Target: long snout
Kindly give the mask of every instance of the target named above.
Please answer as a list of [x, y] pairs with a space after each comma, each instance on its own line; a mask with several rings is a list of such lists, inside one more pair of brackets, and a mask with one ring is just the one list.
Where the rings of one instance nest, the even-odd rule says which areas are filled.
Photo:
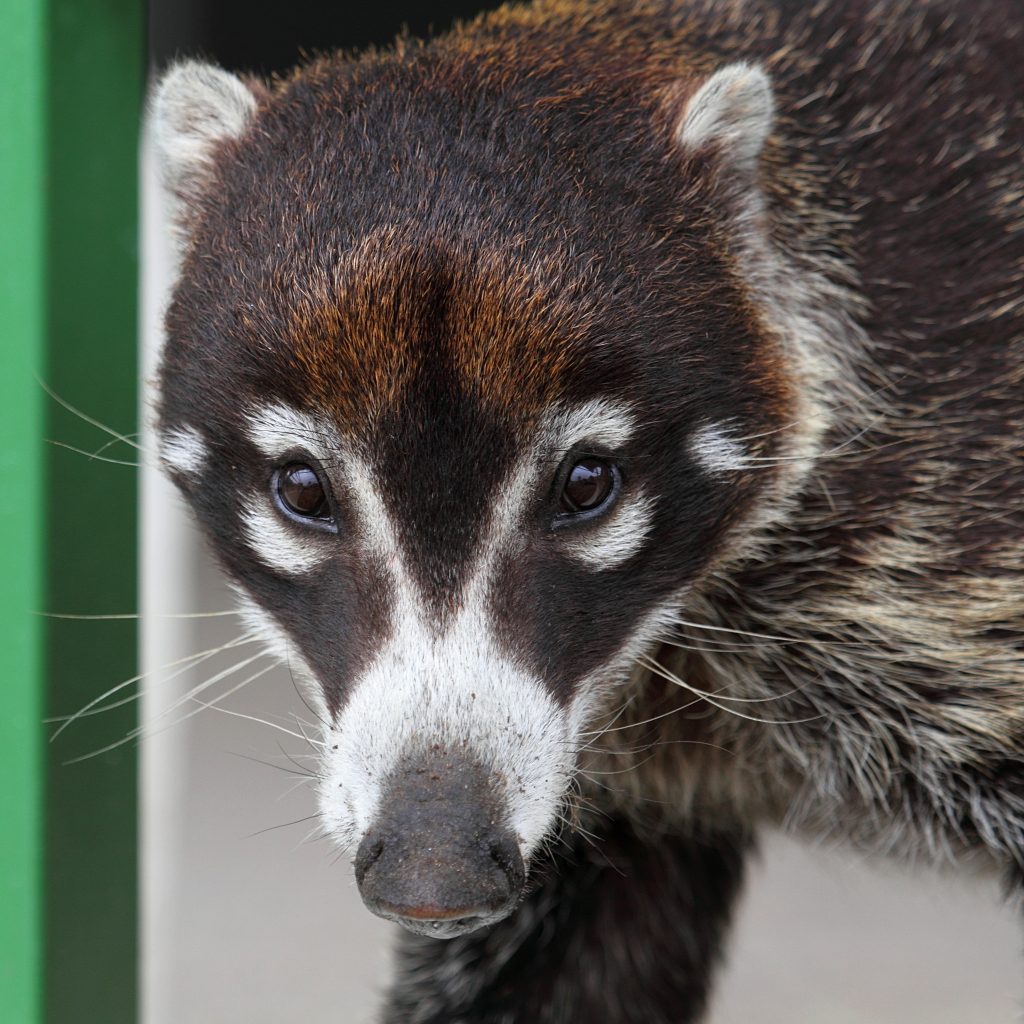
[[423, 755], [406, 757], [385, 785], [376, 818], [361, 840], [355, 861], [356, 877], [364, 901], [372, 912], [420, 934], [449, 938], [480, 928], [506, 917], [519, 902], [525, 883], [525, 869], [518, 842], [506, 823], [507, 813], [500, 780], [468, 755], [435, 747]]

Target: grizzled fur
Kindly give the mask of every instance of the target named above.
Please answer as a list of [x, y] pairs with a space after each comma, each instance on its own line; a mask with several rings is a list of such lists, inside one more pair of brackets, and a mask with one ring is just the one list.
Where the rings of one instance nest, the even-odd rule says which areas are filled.
[[[542, 485], [489, 565], [486, 613], [495, 645], [581, 727], [572, 732], [559, 833], [527, 845], [532, 888], [511, 918], [448, 941], [409, 937], [386, 1019], [417, 1022], [673, 1022], [699, 1020], [752, 828], [768, 820], [914, 856], [990, 859], [1018, 879], [1024, 866], [1024, 194], [1024, 15], [1012, 1], [805, 4], [791, 0], [544, 0], [497, 12], [425, 45], [404, 39], [388, 52], [320, 58], [281, 82], [231, 85], [219, 128], [157, 96], [155, 119], [188, 138], [196, 153], [165, 145], [183, 240], [180, 277], [168, 315], [160, 410], [168, 462], [233, 579], [315, 683], [327, 723], [340, 721], [404, 607], [374, 529], [323, 462], [337, 497], [337, 543], [310, 574], [290, 576], [262, 565], [238, 516], [238, 496], [265, 489], [269, 468], [242, 413], [275, 403], [316, 419], [315, 441], [368, 464], [410, 579], [439, 636], [467, 610], [476, 554], [494, 533], [487, 516], [553, 411], [603, 399], [628, 409], [637, 425], [625, 445], [596, 451], [621, 462], [625, 490], [650, 502], [642, 547], [603, 572], [581, 563], [551, 521], [550, 487]], [[553, 474], [565, 453], [537, 453]]]

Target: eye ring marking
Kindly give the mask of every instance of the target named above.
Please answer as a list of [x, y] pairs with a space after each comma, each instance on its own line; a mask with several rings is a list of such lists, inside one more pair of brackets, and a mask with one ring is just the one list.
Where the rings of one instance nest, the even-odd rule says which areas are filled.
[[307, 461], [295, 459], [277, 468], [272, 476], [271, 489], [276, 506], [290, 520], [302, 526], [329, 530], [336, 533], [337, 527], [328, 489], [318, 468]]
[[556, 479], [559, 511], [553, 524], [556, 528], [597, 518], [605, 514], [614, 504], [622, 488], [622, 475], [620, 467], [615, 463], [601, 456], [575, 454], [566, 459]]

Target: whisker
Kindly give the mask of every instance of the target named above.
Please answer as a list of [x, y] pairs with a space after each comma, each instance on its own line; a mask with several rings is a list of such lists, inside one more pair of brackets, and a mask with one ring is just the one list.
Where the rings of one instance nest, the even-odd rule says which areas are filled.
[[313, 748], [317, 745], [323, 746], [324, 744], [313, 740], [306, 734], [306, 727], [310, 724], [304, 722], [293, 713], [291, 716], [305, 741]]
[[[120, 438], [116, 438], [107, 441], [92, 453], [94, 457], [101, 454], [117, 443], [123, 443]], [[123, 435], [125, 439], [138, 438], [141, 434], [137, 432], [132, 433]]]
[[314, 813], [295, 820], [261, 829], [246, 836], [245, 838], [252, 838], [278, 829], [291, 827], [320, 817], [318, 813]]
[[[751, 704], [770, 703], [793, 695], [801, 691], [795, 687], [780, 693], [765, 697], [758, 697], [754, 698], [726, 696], [718, 692], [709, 694], [692, 687], [688, 687], [693, 693], [699, 693], [701, 697], [713, 696], [714, 699], [736, 703], [747, 703]], [[641, 656], [640, 662], [652, 670], [656, 667], [660, 669], [666, 668], [647, 656]]]
[[[607, 733], [623, 731], [629, 729], [642, 727], [665, 718], [696, 705], [700, 702], [695, 700], [690, 703], [674, 707], [664, 712], [635, 723], [630, 723], [612, 728], [612, 727], [580, 733], [581, 737], [588, 736], [594, 736], [589, 742], [593, 743]], [[579, 749], [587, 749], [583, 747]]]
[[[232, 751], [226, 751], [229, 755], [255, 763], [295, 776], [301, 776], [304, 780], [317, 779], [317, 776], [305, 770], [298, 770], [263, 760], [254, 756]], [[216, 710], [224, 710], [224, 709], [214, 706]]]
[[49, 397], [66, 410], [86, 422], [114, 438], [115, 440], [120, 441], [139, 451], [144, 452], [143, 446], [129, 439], [129, 437], [111, 428], [72, 405], [60, 396], [41, 379], [37, 377], [37, 381]]
[[67, 450], [74, 453], [82, 455], [92, 460], [108, 464], [127, 466], [138, 469], [146, 465], [155, 465], [151, 463], [142, 463], [98, 455], [66, 443], [52, 439], [47, 439], [47, 443], [56, 447]]
[[[109, 752], [137, 739], [149, 739], [163, 733], [187, 720], [207, 707], [216, 707], [216, 703], [206, 703], [192, 697], [200, 707], [158, 729], [151, 729], [148, 724], [134, 728], [121, 739], [89, 753], [63, 762], [64, 766], [74, 765]], [[224, 699], [272, 669], [272, 665], [267, 666], [218, 697], [217, 700]], [[232, 668], [233, 672], [256, 659], [250, 659]], [[173, 709], [170, 708], [161, 713], [161, 717]], [[217, 678], [222, 678], [226, 673], [220, 673]], [[208, 681], [203, 687], [213, 681]]]
[[207, 612], [171, 613], [143, 613], [83, 614], [34, 611], [33, 615], [45, 618], [59, 620], [92, 621], [107, 621], [149, 619], [193, 619], [232, 616], [237, 616], [241, 612], [234, 610]]
[[612, 776], [624, 774], [635, 771], [651, 760], [654, 755], [652, 754], [635, 764], [627, 766], [626, 768], [610, 771], [603, 771], [595, 769], [583, 768], [578, 769], [578, 773], [584, 777], [595, 776]]
[[[268, 657], [267, 652], [260, 651], [255, 654], [216, 673], [208, 679], [197, 685], [174, 701], [161, 711], [159, 717], [164, 717], [191, 701], [197, 701], [197, 696], [222, 680], [245, 668], [264, 657]], [[264, 674], [276, 666], [272, 664], [260, 670], [260, 674]], [[240, 686], [221, 694], [218, 700], [231, 694]]]
[[50, 738], [51, 743], [75, 721], [120, 707], [139, 699], [141, 695], [141, 691], [108, 705], [97, 707], [98, 704], [127, 687], [151, 676], [179, 666], [178, 670], [165, 677], [165, 682], [174, 679], [225, 650], [255, 642], [257, 638], [246, 634], [220, 646], [186, 656], [154, 669], [149, 670], [123, 681], [92, 700], [71, 715], [52, 717], [44, 720], [46, 724], [63, 722]]
[[763, 644], [749, 643], [745, 644], [709, 638], [703, 642], [715, 646], [702, 646], [694, 644], [688, 644], [676, 639], [662, 636], [658, 641], [676, 649], [691, 651], [696, 653], [711, 654], [737, 654], [747, 649], [764, 647]]
[[[290, 736], [297, 739], [304, 739], [313, 746], [323, 746], [320, 743], [278, 724], [259, 717], [223, 707], [214, 702], [206, 702], [193, 698], [203, 708], [208, 708], [230, 716], [248, 720], [281, 731]], [[230, 696], [234, 689], [223, 695], [223, 697]], [[263, 671], [267, 671], [276, 666], [270, 666]]]
[[330, 723], [325, 720], [309, 702], [303, 692], [301, 687], [296, 679], [291, 665], [290, 652], [290, 648], [285, 652], [289, 654], [287, 664], [287, 669], [294, 689], [300, 700], [310, 713], [325, 729], [329, 728]]
[[803, 644], [811, 646], [861, 646], [860, 642], [852, 641], [848, 643], [841, 641], [822, 641], [757, 633], [725, 627], [693, 622], [679, 618], [673, 618], [674, 623], [685, 627], [724, 633], [756, 639], [786, 643]]
[[[278, 747], [282, 755], [300, 771], [315, 779], [319, 779], [320, 775], [316, 772], [310, 771], [308, 767], [301, 764], [292, 754], [285, 750], [279, 741]], [[314, 755], [303, 755], [308, 757]]]
[[727, 706], [719, 704], [712, 696], [692, 686], [663, 666], [652, 660], [647, 667], [661, 677], [687, 690], [722, 711], [744, 720], [760, 724], [785, 726], [803, 724], [819, 720], [824, 716], [820, 715], [796, 720], [777, 720], [763, 719], [745, 714]]

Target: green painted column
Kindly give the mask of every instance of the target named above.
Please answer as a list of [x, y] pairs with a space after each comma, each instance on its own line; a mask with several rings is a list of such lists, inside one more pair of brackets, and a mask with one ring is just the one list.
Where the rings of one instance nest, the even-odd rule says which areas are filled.
[[[44, 437], [93, 451], [110, 439], [47, 397], [40, 379], [67, 401], [125, 432], [136, 430], [136, 196], [138, 124], [144, 68], [143, 7], [135, 0], [6, 0], [0, 47], [0, 319], [0, 613], [4, 706], [0, 721], [0, 767], [3, 783], [0, 853], [0, 1019], [3, 1024], [128, 1024], [136, 1019], [136, 790], [134, 749], [131, 745], [79, 765], [64, 762], [123, 736], [136, 722], [132, 707], [82, 721], [50, 745], [43, 717], [69, 713], [137, 670], [135, 622], [68, 621], [41, 617], [39, 611], [85, 613], [130, 612], [136, 608], [136, 472], [48, 446]], [[133, 449], [104, 453], [132, 461]]]
[[[142, 4], [136, 0], [49, 0], [46, 156], [46, 383], [63, 399], [125, 435], [137, 430], [137, 185], [138, 137], [145, 59]], [[135, 704], [79, 721], [46, 747], [44, 964], [45, 1020], [48, 1024], [131, 1024], [137, 1015], [136, 782], [135, 743], [130, 743], [78, 764], [65, 762], [119, 740], [136, 724]], [[137, 470], [50, 447], [46, 470], [46, 609], [56, 612], [97, 614], [135, 611]], [[137, 671], [135, 621], [47, 621], [46, 628], [47, 713], [52, 716], [70, 713]], [[95, 451], [112, 439], [47, 398], [46, 436], [88, 451]], [[134, 462], [134, 448], [115, 443], [102, 456]]]
[[34, 1024], [41, 1019], [41, 936], [42, 788], [41, 765], [42, 672], [41, 621], [30, 613], [41, 604], [43, 492], [41, 429], [41, 393], [33, 383], [42, 363], [44, 314], [43, 209], [45, 40], [43, 10], [37, 0], [7, 0], [0, 43], [0, 223], [0, 409], [0, 647], [5, 711], [0, 716], [0, 776], [2, 780], [0, 848], [0, 1021]]

